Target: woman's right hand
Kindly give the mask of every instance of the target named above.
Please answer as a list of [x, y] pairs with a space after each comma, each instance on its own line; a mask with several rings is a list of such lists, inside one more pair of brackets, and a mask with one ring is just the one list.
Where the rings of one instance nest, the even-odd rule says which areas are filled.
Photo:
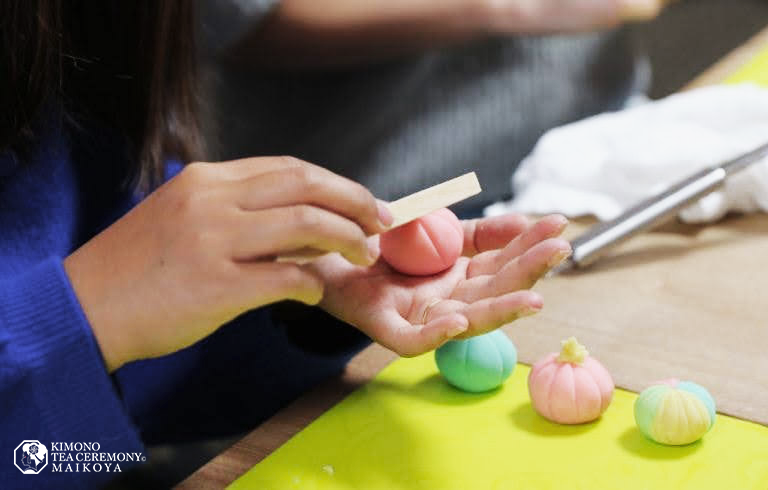
[[267, 157], [212, 164], [195, 162], [150, 195], [134, 209], [68, 257], [63, 264], [91, 326], [110, 372], [133, 360], [165, 355], [193, 344], [245, 311], [289, 298], [308, 304], [317, 304], [323, 296], [323, 284], [308, 267], [274, 260], [279, 255], [295, 251], [314, 250], [340, 253], [352, 263], [367, 266], [376, 262], [378, 250], [369, 248], [366, 236], [384, 231], [393, 220], [388, 210], [365, 187], [313, 165], [288, 157]]

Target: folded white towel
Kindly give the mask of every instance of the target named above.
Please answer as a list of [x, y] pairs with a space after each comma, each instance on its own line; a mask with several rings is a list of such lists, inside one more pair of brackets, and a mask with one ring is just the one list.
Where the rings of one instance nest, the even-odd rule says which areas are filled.
[[[594, 215], [603, 220], [614, 218], [627, 208], [641, 200], [659, 192], [683, 178], [705, 167], [718, 164], [747, 152], [768, 141], [768, 90], [750, 84], [733, 86], [716, 86], [674, 95], [662, 100], [630, 108], [619, 112], [604, 114], [551, 130], [542, 137], [531, 154], [521, 164], [512, 180], [515, 199], [507, 203], [497, 203], [486, 209], [486, 215], [497, 215], [512, 211], [536, 214], [558, 212], [570, 216]], [[746, 212], [768, 211], [768, 158], [729, 179], [722, 189], [704, 198], [681, 213], [681, 219], [690, 222], [715, 221], [730, 211]]]

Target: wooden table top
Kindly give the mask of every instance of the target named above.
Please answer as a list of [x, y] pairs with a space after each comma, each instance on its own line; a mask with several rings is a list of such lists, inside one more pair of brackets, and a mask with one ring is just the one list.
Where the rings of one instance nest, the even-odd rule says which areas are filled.
[[[371, 380], [377, 373], [396, 358], [395, 354], [377, 345], [373, 345], [358, 355], [350, 362], [342, 376], [328, 381], [296, 400], [255, 429], [241, 440], [206, 464], [181, 483], [177, 488], [190, 489], [222, 488], [232, 482], [357, 388]], [[719, 82], [749, 61], [758, 51], [768, 46], [768, 32], [767, 28], [691, 82], [684, 89], [694, 88]], [[768, 217], [751, 218], [763, 221], [768, 225]]]

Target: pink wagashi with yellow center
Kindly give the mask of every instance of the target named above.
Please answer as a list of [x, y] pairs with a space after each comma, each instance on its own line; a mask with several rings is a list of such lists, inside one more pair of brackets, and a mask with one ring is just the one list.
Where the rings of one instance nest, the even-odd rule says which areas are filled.
[[611, 402], [614, 386], [612, 377], [601, 363], [591, 357], [583, 345], [572, 337], [562, 342], [562, 351], [550, 354], [536, 363], [532, 368], [528, 377], [529, 394], [534, 408], [540, 415], [554, 422], [562, 424], [579, 424], [589, 422], [599, 418]]

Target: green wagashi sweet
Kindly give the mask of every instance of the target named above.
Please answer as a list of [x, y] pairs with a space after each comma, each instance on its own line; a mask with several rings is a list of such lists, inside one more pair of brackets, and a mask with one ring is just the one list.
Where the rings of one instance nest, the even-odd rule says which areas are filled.
[[514, 344], [500, 329], [490, 333], [462, 340], [452, 340], [440, 347], [435, 354], [436, 363], [443, 377], [451, 384], [460, 389], [470, 392], [484, 392], [500, 386], [511, 374], [517, 362], [517, 354]]

